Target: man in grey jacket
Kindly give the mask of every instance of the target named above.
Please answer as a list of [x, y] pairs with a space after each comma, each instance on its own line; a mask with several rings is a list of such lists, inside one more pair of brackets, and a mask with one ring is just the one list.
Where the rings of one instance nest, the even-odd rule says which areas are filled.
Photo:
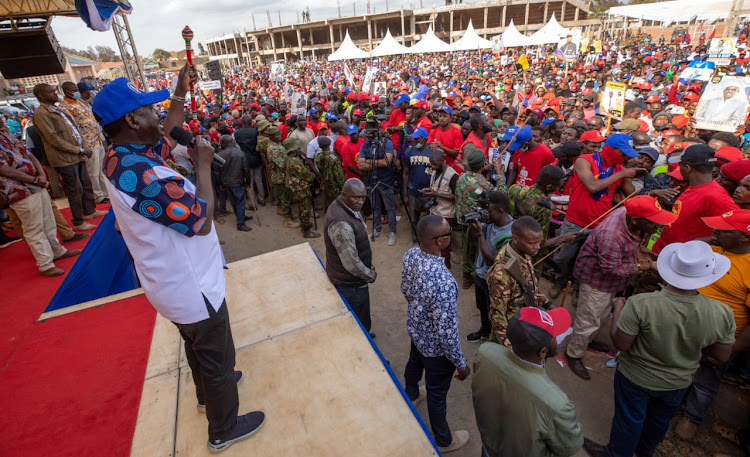
[[253, 217], [245, 215], [245, 202], [247, 195], [246, 184], [246, 179], [249, 174], [249, 166], [245, 155], [230, 135], [223, 135], [220, 139], [220, 143], [221, 151], [217, 154], [224, 159], [225, 163], [219, 173], [220, 184], [225, 187], [229, 196], [230, 202], [236, 215], [238, 231], [251, 231], [251, 228], [245, 225], [245, 220]]

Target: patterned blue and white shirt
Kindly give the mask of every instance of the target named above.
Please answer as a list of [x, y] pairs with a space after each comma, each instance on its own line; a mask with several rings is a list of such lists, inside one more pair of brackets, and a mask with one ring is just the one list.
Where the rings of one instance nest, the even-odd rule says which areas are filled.
[[458, 287], [456, 281], [446, 267], [443, 258], [426, 253], [416, 246], [405, 253], [402, 264], [402, 275], [401, 290], [408, 302], [407, 321], [407, 329], [414, 343], [424, 357], [436, 357], [445, 356], [459, 369], [464, 369], [466, 364], [459, 338], [457, 310]]

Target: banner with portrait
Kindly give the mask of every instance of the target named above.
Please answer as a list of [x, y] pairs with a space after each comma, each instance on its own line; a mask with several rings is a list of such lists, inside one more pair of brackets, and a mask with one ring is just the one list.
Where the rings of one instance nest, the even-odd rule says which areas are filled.
[[577, 60], [577, 59], [581, 44], [581, 31], [573, 29], [568, 32], [565, 36], [562, 36], [558, 42], [557, 48], [554, 55], [559, 59], [571, 62]]
[[737, 46], [737, 39], [733, 37], [721, 37], [711, 39], [709, 46], [708, 52], [709, 56], [728, 57], [736, 54]]
[[607, 82], [602, 93], [599, 109], [600, 113], [616, 119], [620, 119], [622, 115], [627, 87], [626, 84], [615, 82]]
[[374, 82], [374, 88], [373, 95], [380, 96], [387, 96], [387, 83], [385, 82]]
[[711, 78], [705, 88], [698, 103], [694, 117], [696, 128], [701, 129], [734, 132], [740, 124], [744, 123], [750, 109], [750, 104], [748, 100], [750, 96], [750, 77], [723, 76], [718, 75]]

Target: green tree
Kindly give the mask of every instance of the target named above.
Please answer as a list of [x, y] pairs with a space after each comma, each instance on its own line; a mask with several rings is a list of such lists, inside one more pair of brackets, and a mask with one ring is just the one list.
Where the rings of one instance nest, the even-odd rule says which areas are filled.
[[165, 50], [160, 48], [156, 48], [153, 52], [152, 55], [153, 59], [157, 61], [165, 61], [170, 59], [171, 55], [169, 52]]
[[120, 59], [116, 54], [114, 50], [108, 46], [99, 45], [95, 47], [98, 57], [98, 59], [103, 62], [114, 62]]

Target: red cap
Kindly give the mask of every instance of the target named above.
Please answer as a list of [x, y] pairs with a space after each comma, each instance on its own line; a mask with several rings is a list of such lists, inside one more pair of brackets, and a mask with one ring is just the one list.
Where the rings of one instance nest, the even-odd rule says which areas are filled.
[[359, 94], [358, 99], [359, 101], [368, 100], [369, 102], [369, 95], [366, 93], [363, 92]]
[[351, 92], [346, 96], [347, 100], [356, 100], [357, 98], [357, 94], [353, 92]]
[[590, 130], [592, 131], [587, 131], [582, 134], [579, 139], [580, 142], [588, 141], [597, 142], [601, 142], [605, 141], [605, 137], [602, 136], [599, 132], [595, 130]]
[[696, 85], [690, 85], [687, 89], [688, 92], [693, 92], [697, 95], [701, 93], [701, 89], [700, 86]]
[[683, 115], [678, 115], [673, 117], [672, 117], [671, 121], [676, 127], [681, 129], [684, 128], [688, 121], [687, 117]]
[[667, 155], [671, 154], [671, 153], [683, 150], [692, 143], [680, 142], [676, 142], [671, 144], [670, 144], [664, 154]]
[[649, 131], [649, 127], [647, 123], [642, 119], [638, 119], [638, 121], [641, 125], [641, 127], [637, 130], [640, 131], [647, 132]]
[[645, 101], [646, 103], [659, 102], [660, 100], [660, 98], [656, 95], [650, 95]]
[[379, 97], [377, 96], [370, 96], [369, 98], [370, 104], [377, 104], [379, 99]]
[[700, 95], [696, 93], [692, 92], [687, 92], [683, 97], [684, 100], [694, 101], [698, 101], [700, 99]]
[[678, 215], [663, 209], [655, 198], [647, 195], [643, 195], [633, 197], [625, 201], [624, 206], [625, 206], [627, 215], [636, 218], [645, 218], [652, 222], [662, 225], [667, 225], [672, 223], [677, 219]]
[[354, 109], [352, 113], [354, 115], [358, 115], [362, 116], [362, 111], [359, 109]]
[[665, 137], [673, 135], [678, 135], [682, 134], [677, 130], [673, 129], [668, 129], [661, 132], [661, 137]]
[[738, 183], [744, 178], [750, 174], [750, 159], [744, 159], [736, 161], [730, 162], [723, 165], [720, 168], [721, 173], [734, 183]]
[[743, 159], [742, 151], [735, 147], [727, 146], [723, 146], [716, 151], [715, 157], [720, 161], [725, 163], [739, 161]]
[[425, 110], [428, 110], [428, 106], [426, 102], [422, 100], [419, 100], [412, 105], [415, 108], [421, 108]]
[[737, 210], [730, 211], [720, 216], [708, 217], [701, 217], [702, 221], [712, 229], [728, 231], [738, 230], [746, 234], [750, 234], [750, 210], [739, 209]]
[[547, 311], [534, 307], [522, 307], [517, 314], [519, 322], [524, 322], [540, 328], [548, 332], [553, 337], [557, 337], [565, 333], [571, 328], [572, 320], [568, 311], [564, 308], [555, 308]]

